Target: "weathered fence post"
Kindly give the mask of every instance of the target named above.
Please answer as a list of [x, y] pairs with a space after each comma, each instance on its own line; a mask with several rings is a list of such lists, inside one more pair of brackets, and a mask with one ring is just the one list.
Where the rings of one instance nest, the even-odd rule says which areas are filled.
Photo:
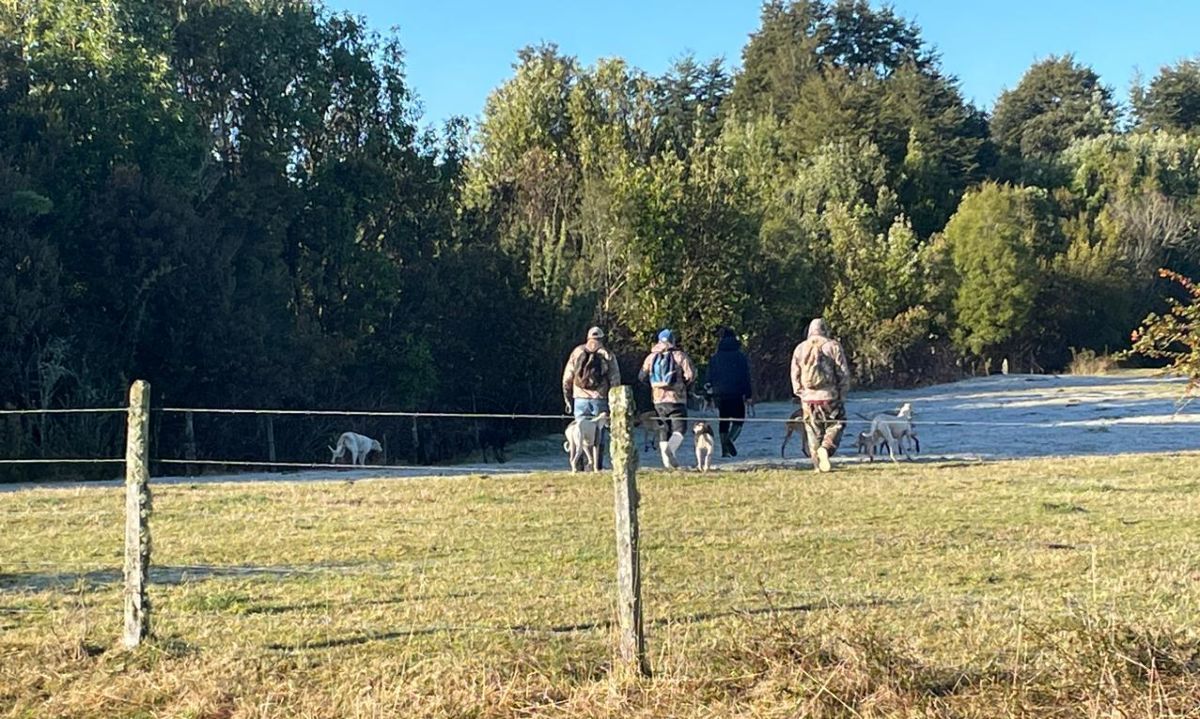
[[150, 387], [146, 381], [138, 380], [131, 385], [128, 412], [126, 458], [126, 515], [124, 569], [124, 621], [123, 642], [126, 648], [135, 648], [150, 633], [150, 606], [147, 594], [147, 585], [151, 545], [149, 526], [151, 503], [149, 487], [149, 421]]
[[[266, 437], [267, 443], [268, 459], [271, 464], [276, 463], [276, 449], [274, 428], [272, 415], [265, 415], [265, 421]], [[272, 467], [267, 471], [276, 472], [276, 467]]]
[[[185, 413], [185, 442], [184, 449], [185, 459], [189, 461], [195, 461], [197, 457], [197, 449], [195, 436], [193, 414], [190, 410]], [[188, 476], [193, 476], [196, 471], [195, 465], [187, 464], [185, 472]]]
[[632, 389], [626, 385], [610, 389], [613, 480], [617, 558], [618, 618], [620, 660], [627, 671], [645, 676], [651, 673], [646, 653], [641, 595], [638, 518], [637, 513], [639, 500], [636, 479], [639, 457], [633, 434], [635, 411]]

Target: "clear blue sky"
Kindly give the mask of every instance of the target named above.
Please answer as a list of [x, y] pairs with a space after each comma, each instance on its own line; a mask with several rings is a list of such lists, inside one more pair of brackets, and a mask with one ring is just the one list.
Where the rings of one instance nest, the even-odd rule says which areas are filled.
[[[330, 8], [365, 16], [374, 30], [397, 27], [407, 56], [409, 82], [424, 106], [423, 123], [437, 124], [454, 114], [477, 118], [490, 91], [510, 76], [518, 48], [547, 40], [589, 64], [601, 57], [619, 56], [650, 73], [659, 73], [687, 50], [704, 59], [719, 55], [735, 66], [750, 33], [758, 27], [760, 2], [753, 0], [409, 0], [326, 0]], [[988, 109], [1002, 89], [1014, 86], [1031, 63], [1050, 54], [1074, 53], [1077, 59], [1093, 67], [1124, 103], [1135, 69], [1150, 77], [1163, 65], [1200, 54], [1200, 0], [1006, 0], [1000, 3], [965, 0], [898, 0], [893, 5], [901, 15], [920, 24], [925, 40], [941, 52], [943, 68], [960, 79], [965, 96]]]

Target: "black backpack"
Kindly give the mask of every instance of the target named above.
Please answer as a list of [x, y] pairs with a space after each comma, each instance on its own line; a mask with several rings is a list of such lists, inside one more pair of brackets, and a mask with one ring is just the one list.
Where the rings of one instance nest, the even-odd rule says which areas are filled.
[[590, 351], [585, 349], [579, 367], [574, 376], [574, 382], [578, 387], [591, 391], [596, 391], [602, 388], [607, 378], [607, 370], [604, 358], [599, 351]]

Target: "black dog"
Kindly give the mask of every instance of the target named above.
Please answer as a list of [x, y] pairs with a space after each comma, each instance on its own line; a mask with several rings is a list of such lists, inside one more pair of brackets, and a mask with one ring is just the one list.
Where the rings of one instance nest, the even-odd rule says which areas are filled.
[[508, 428], [492, 425], [479, 427], [478, 434], [479, 447], [484, 462], [488, 461], [489, 448], [498, 463], [504, 463], [508, 460], [505, 454], [507, 444], [511, 442], [512, 437], [511, 432]]

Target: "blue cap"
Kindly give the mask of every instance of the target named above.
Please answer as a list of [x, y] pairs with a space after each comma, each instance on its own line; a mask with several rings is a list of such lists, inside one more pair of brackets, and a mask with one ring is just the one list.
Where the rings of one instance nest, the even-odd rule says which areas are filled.
[[663, 329], [658, 335], [658, 340], [661, 342], [674, 344], [676, 341], [675, 333], [669, 329]]

